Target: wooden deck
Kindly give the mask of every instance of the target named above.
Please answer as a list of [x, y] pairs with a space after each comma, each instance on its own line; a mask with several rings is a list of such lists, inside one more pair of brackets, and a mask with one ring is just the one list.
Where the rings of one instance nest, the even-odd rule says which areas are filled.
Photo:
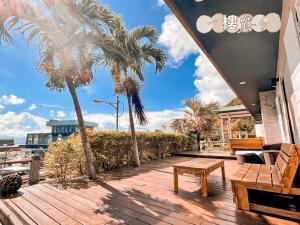
[[236, 155], [230, 155], [230, 151], [228, 150], [212, 150], [208, 151], [202, 150], [204, 151], [197, 151], [183, 152], [175, 153], [176, 156], [190, 157], [199, 158], [209, 158], [222, 159], [235, 160], [237, 159]]
[[[172, 164], [183, 162], [192, 158], [173, 157], [164, 160], [156, 161], [145, 164], [140, 168], [131, 168], [105, 173], [101, 179], [97, 184], [85, 182], [72, 184], [66, 189], [57, 188], [47, 183], [42, 183], [32, 186], [25, 187], [20, 190], [17, 197], [0, 200], [0, 208], [2, 212], [1, 219], [6, 214], [5, 220], [9, 218], [16, 224], [39, 224], [43, 225], [68, 224], [127, 224], [131, 225], [142, 224], [165, 225], [169, 224], [184, 225], [210, 225], [214, 224], [227, 225], [260, 225], [264, 224], [289, 225], [298, 223], [252, 212], [237, 211], [232, 199], [231, 185], [229, 181], [223, 184], [220, 170], [213, 171], [208, 178], [208, 197], [201, 197], [199, 190], [200, 184], [198, 179], [192, 176], [179, 176], [179, 195], [174, 194], [173, 183]], [[225, 160], [226, 177], [230, 175], [240, 167], [234, 160]]]

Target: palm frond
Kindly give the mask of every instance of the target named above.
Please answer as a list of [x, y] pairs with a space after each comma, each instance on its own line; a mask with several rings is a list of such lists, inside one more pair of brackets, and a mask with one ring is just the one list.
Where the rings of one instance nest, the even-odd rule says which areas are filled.
[[13, 44], [13, 39], [6, 28], [5, 29], [4, 21], [0, 19], [0, 44], [1, 46], [2, 42], [5, 44], [9, 45]]
[[163, 50], [160, 49], [155, 47], [152, 45], [143, 45], [141, 48], [143, 54], [142, 55], [143, 59], [147, 62], [155, 63], [156, 67], [156, 73], [161, 73], [167, 63], [167, 59], [166, 55]]
[[151, 44], [156, 44], [158, 40], [158, 35], [156, 31], [153, 27], [149, 26], [140, 26], [134, 29], [129, 32], [129, 39], [131, 39], [135, 42], [142, 41], [140, 40], [145, 39], [149, 40]]
[[131, 98], [132, 106], [133, 104], [135, 114], [138, 119], [139, 123], [139, 124], [143, 126], [147, 124], [148, 122], [146, 115], [144, 111], [144, 107], [142, 103], [142, 101], [140, 97], [140, 86], [137, 81], [136, 81], [130, 77], [128, 77], [124, 83], [125, 87]]

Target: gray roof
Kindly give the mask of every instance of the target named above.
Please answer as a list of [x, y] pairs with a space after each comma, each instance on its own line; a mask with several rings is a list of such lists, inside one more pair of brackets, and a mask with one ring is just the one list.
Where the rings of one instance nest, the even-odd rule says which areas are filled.
[[[46, 126], [64, 126], [73, 125], [78, 126], [78, 121], [76, 120], [57, 120], [49, 119], [51, 120], [47, 121]], [[97, 127], [98, 125], [97, 123], [89, 122], [90, 121], [85, 121], [85, 126], [92, 127]]]
[[237, 105], [235, 106], [230, 106], [222, 108], [223, 109], [215, 110], [215, 111], [217, 114], [222, 113], [237, 112], [244, 111], [246, 112], [247, 110], [244, 105]]

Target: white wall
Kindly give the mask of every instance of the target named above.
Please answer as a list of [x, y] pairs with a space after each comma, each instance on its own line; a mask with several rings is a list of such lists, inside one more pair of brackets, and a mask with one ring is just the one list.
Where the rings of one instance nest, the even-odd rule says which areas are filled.
[[[282, 107], [284, 108], [283, 111], [289, 111], [290, 124], [294, 139], [296, 144], [300, 144], [300, 107], [300, 41], [299, 39], [300, 37], [297, 32], [295, 20], [292, 12], [290, 12], [284, 37], [284, 41], [286, 54], [286, 61], [284, 70], [283, 74], [280, 74], [281, 79], [283, 79], [285, 88], [285, 92], [287, 100], [286, 104], [281, 102]], [[292, 140], [287, 140], [287, 135], [289, 131], [287, 130], [287, 126], [289, 126], [284, 119], [287, 119], [287, 115], [284, 115], [281, 124], [281, 129], [283, 132], [283, 142], [289, 142]], [[279, 99], [284, 98], [283, 93], [283, 89], [276, 93]], [[279, 113], [279, 120], [280, 118], [280, 111]]]
[[277, 110], [275, 101], [276, 97], [275, 91], [268, 91], [259, 93], [261, 110], [262, 122], [264, 129], [264, 138], [265, 144], [269, 144], [280, 143], [282, 142], [282, 136], [280, 128]]

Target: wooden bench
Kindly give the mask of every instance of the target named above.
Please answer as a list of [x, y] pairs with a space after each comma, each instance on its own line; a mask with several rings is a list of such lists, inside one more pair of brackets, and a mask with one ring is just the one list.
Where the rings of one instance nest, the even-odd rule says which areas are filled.
[[230, 149], [230, 153], [231, 155], [235, 155], [235, 152], [237, 151], [241, 151], [252, 150], [250, 151], [256, 150], [261, 151], [264, 144], [264, 143], [263, 139], [259, 138], [244, 138], [242, 139], [229, 139]]
[[293, 218], [300, 219], [300, 212], [291, 211], [263, 205], [249, 202], [249, 190], [256, 190], [263, 191], [263, 193], [268, 192], [283, 194], [283, 196], [289, 195], [300, 196], [300, 188], [294, 187], [293, 182], [299, 165], [300, 149], [294, 145], [290, 144], [283, 144], [276, 160], [275, 165], [245, 164], [230, 178], [234, 196], [234, 200], [238, 209], [247, 210], [251, 209], [276, 214], [282, 216], [288, 216]]

